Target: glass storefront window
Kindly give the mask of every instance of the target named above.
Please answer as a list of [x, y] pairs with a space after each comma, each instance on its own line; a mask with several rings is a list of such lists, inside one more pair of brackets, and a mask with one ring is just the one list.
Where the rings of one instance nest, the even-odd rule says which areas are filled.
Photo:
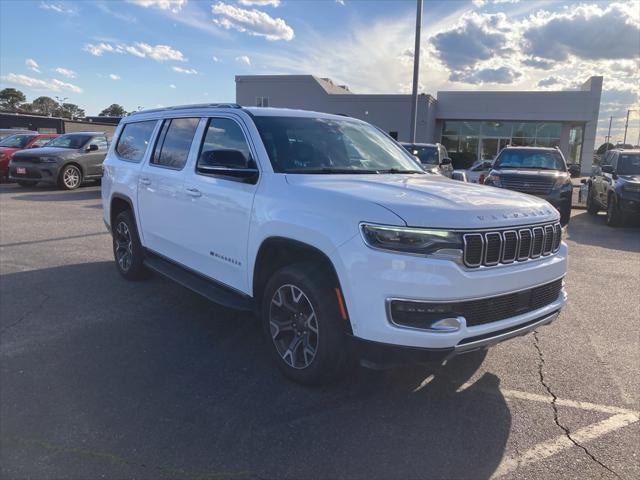
[[497, 137], [510, 138], [512, 134], [512, 122], [488, 121], [490, 122], [482, 122], [481, 128], [481, 132], [482, 136], [489, 137]]
[[442, 135], [458, 135], [460, 130], [460, 124], [463, 122], [455, 121], [445, 121], [444, 123]]
[[569, 163], [581, 164], [582, 143], [583, 139], [583, 128], [580, 124], [579, 126], [572, 126], [569, 135], [569, 150], [567, 159]]
[[536, 133], [537, 123], [535, 122], [516, 122], [513, 126], [513, 131], [512, 135], [515, 137], [535, 137]]
[[537, 126], [536, 136], [539, 138], [559, 138], [561, 134], [561, 123], [538, 123]]
[[442, 139], [441, 144], [446, 148], [449, 153], [458, 151], [459, 137], [457, 136], [443, 136]]
[[516, 146], [534, 146], [535, 144], [535, 138], [531, 137], [524, 138], [520, 137], [516, 137], [511, 139], [511, 145]]

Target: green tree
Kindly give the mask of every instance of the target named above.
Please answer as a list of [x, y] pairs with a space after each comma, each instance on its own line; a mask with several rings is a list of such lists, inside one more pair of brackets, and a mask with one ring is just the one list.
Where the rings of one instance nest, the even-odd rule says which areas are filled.
[[72, 118], [70, 119], [79, 118], [83, 118], [85, 115], [85, 111], [75, 104], [69, 103], [62, 103], [59, 108], [57, 112], [58, 115], [65, 118]]
[[103, 110], [99, 113], [99, 116], [107, 116], [122, 117], [127, 115], [127, 113], [123, 107], [121, 105], [117, 104], [113, 104]]
[[596, 153], [599, 155], [600, 155], [604, 154], [607, 151], [612, 149], [615, 148], [613, 144], [609, 143], [604, 143], [597, 149]]
[[57, 113], [60, 106], [55, 100], [49, 97], [45, 96], [37, 97], [31, 104], [33, 113], [38, 113], [44, 115], [53, 115]]
[[0, 91], [0, 109], [14, 112], [19, 110], [21, 104], [26, 101], [26, 97], [23, 92], [14, 88], [6, 88]]

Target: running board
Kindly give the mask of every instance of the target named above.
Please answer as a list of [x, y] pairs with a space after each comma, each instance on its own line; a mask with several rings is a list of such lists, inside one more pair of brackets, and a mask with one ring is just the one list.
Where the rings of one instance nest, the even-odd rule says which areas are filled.
[[213, 302], [225, 307], [237, 310], [249, 311], [253, 310], [253, 300], [248, 296], [241, 294], [193, 272], [183, 267], [150, 252], [148, 252], [143, 264], [151, 270], [159, 274], [208, 299]]

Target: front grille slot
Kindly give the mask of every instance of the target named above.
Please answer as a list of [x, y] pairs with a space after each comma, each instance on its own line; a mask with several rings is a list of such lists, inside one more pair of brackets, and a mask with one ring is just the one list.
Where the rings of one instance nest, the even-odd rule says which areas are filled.
[[555, 178], [542, 178], [538, 176], [510, 175], [503, 175], [500, 176], [502, 187], [507, 189], [535, 195], [546, 195], [550, 193], [555, 182]]
[[517, 230], [504, 230], [481, 233], [464, 233], [463, 238], [463, 258], [465, 266], [472, 268], [483, 266], [494, 266], [500, 264], [508, 264], [516, 261], [521, 262], [538, 258], [543, 255], [547, 256], [559, 250], [562, 238], [562, 230], [559, 222], [540, 226], [525, 227]]

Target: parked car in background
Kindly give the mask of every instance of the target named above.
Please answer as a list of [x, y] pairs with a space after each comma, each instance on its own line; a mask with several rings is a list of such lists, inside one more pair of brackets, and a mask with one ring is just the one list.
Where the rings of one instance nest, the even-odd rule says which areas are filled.
[[8, 177], [8, 167], [11, 157], [18, 151], [31, 148], [37, 148], [45, 145], [54, 138], [58, 136], [57, 134], [48, 134], [28, 133], [26, 134], [18, 134], [7, 137], [0, 141], [0, 179], [4, 179]]
[[466, 177], [468, 182], [475, 183], [483, 184], [485, 179], [488, 175], [492, 168], [493, 164], [493, 160], [477, 160], [466, 172]]
[[33, 186], [40, 182], [53, 184], [57, 184], [62, 189], [71, 190], [79, 187], [84, 180], [100, 179], [102, 175], [102, 165], [108, 149], [108, 141], [104, 132], [80, 132], [64, 134], [54, 139], [44, 147], [18, 152], [14, 154], [9, 166], [9, 178], [22, 186]]
[[566, 225], [570, 220], [572, 201], [572, 184], [565, 160], [560, 150], [555, 148], [508, 146], [501, 150], [496, 159], [489, 174], [484, 181], [485, 185], [513, 190], [537, 196], [546, 200], [554, 206], [560, 213], [562, 225]]
[[588, 185], [587, 202], [587, 211], [594, 216], [601, 209], [606, 210], [607, 224], [611, 226], [619, 226], [630, 220], [637, 220], [640, 216], [640, 150], [625, 150], [618, 149], [608, 151], [603, 158], [599, 166], [594, 166], [591, 177], [582, 181]]
[[413, 155], [417, 157], [425, 170], [434, 173], [439, 173], [450, 178], [452, 177], [453, 167], [445, 147], [440, 144], [416, 143], [400, 143], [404, 148]]
[[259, 313], [268, 351], [285, 375], [301, 383], [324, 383], [341, 371], [352, 347], [368, 365], [435, 361], [486, 347], [533, 330], [556, 319], [567, 298], [562, 284], [567, 264], [567, 247], [563, 242], [558, 212], [543, 200], [515, 192], [459, 182], [424, 172], [409, 153], [377, 128], [358, 119], [299, 110], [243, 107], [235, 105], [198, 105], [137, 112], [121, 119], [105, 164], [102, 185], [103, 218], [112, 235], [115, 266], [126, 280], [144, 279], [146, 268], [157, 272], [218, 303]]
[[0, 140], [2, 140], [10, 136], [12, 136], [18, 134], [36, 134], [39, 132], [23, 129], [0, 129]]

